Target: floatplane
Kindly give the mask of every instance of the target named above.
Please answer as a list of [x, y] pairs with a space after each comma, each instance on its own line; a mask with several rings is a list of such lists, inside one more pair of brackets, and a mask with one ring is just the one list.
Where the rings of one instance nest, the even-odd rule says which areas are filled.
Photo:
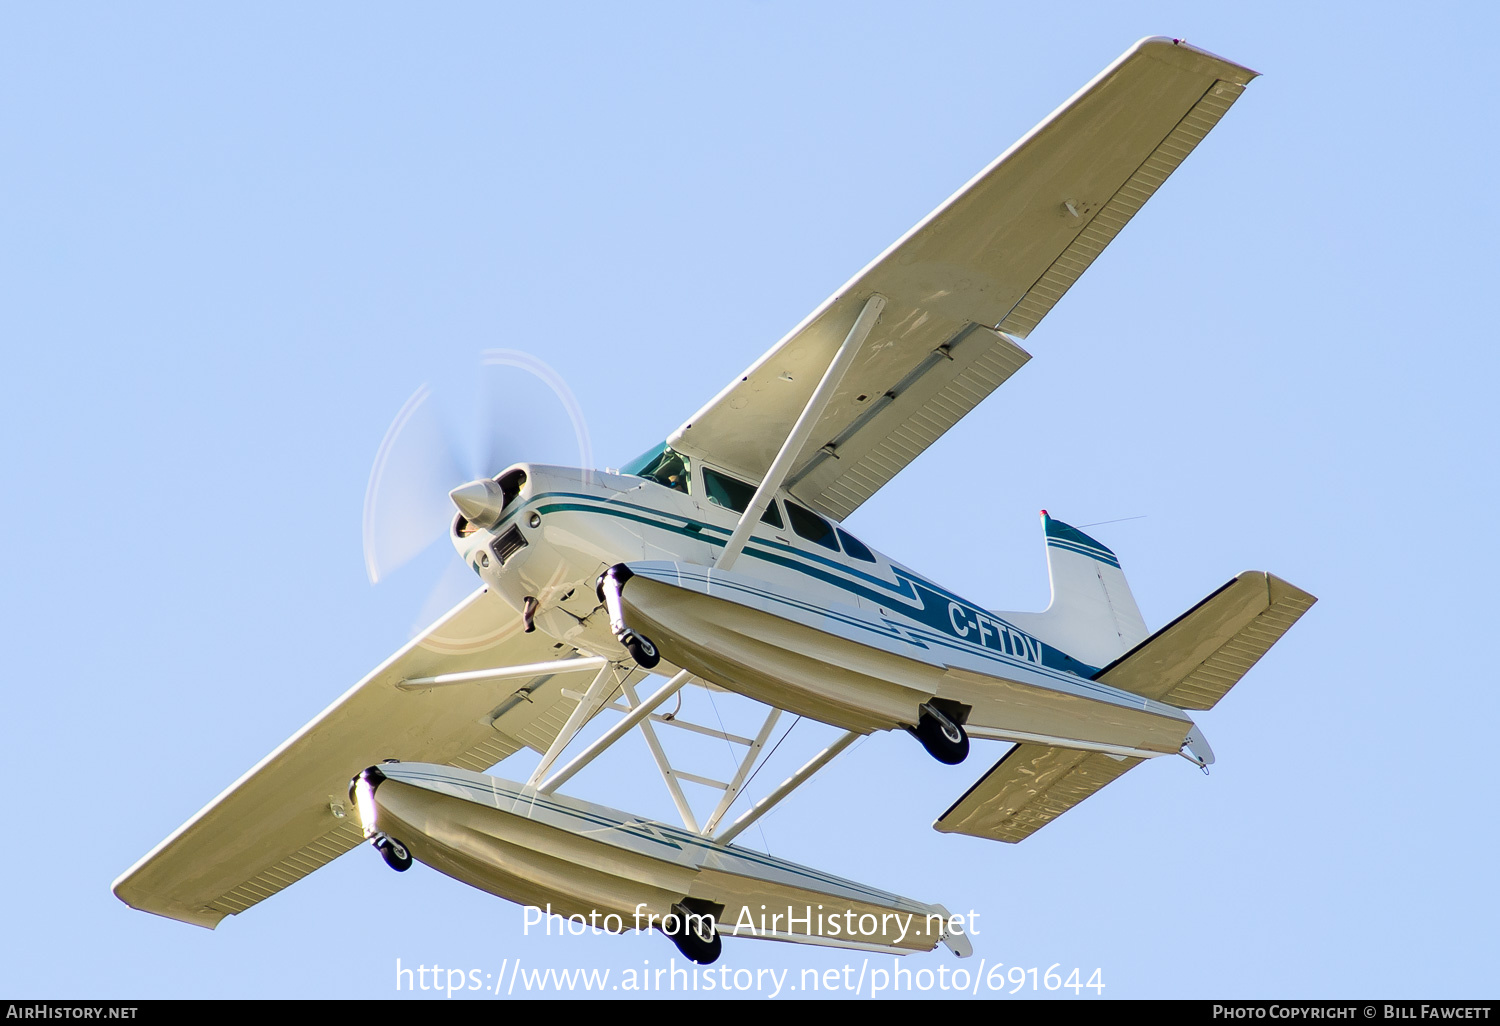
[[[993, 611], [866, 545], [843, 525], [850, 514], [1031, 358], [1020, 343], [1235, 102], [1256, 73], [1178, 40], [1152, 37], [1134, 46], [849, 281], [664, 441], [616, 472], [523, 462], [451, 489], [448, 537], [481, 586], [259, 763], [114, 882], [114, 892], [130, 906], [211, 929], [366, 841], [397, 871], [416, 861], [514, 902], [629, 928], [645, 919], [699, 963], [716, 959], [727, 926], [762, 908], [820, 909], [749, 936], [904, 953], [945, 946], [965, 956], [970, 942], [945, 906], [913, 900], [734, 844], [737, 837], [863, 735], [900, 728], [940, 763], [962, 764], [975, 740], [1012, 746], [934, 822], [937, 830], [1016, 843], [1147, 759], [1177, 754], [1204, 768], [1215, 759], [1191, 712], [1212, 708], [1316, 600], [1268, 572], [1242, 572], [1161, 630], [1148, 630], [1114, 552], [1083, 531], [1042, 513], [1052, 599], [1044, 612]], [[559, 789], [629, 732], [641, 731], [683, 823], [677, 827], [563, 795]], [[843, 732], [799, 769], [731, 819], [780, 716], [810, 717]], [[752, 737], [657, 712], [687, 687], [736, 692], [766, 709]], [[672, 725], [738, 745], [735, 773], [719, 781], [672, 764], [656, 732]], [[541, 756], [525, 780], [503, 780], [485, 771], [525, 748]], [[716, 806], [701, 822], [683, 791], [684, 781], [718, 790]], [[619, 717], [585, 746], [573, 742], [603, 714]], [[637, 689], [652, 673], [665, 680], [643, 696]]]

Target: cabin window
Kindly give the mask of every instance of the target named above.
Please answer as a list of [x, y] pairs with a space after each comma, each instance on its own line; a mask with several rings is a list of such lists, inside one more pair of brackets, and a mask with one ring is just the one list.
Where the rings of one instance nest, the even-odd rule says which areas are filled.
[[845, 553], [856, 559], [872, 563], [877, 562], [877, 558], [869, 548], [857, 539], [850, 535], [839, 527], [836, 531]]
[[792, 502], [787, 502], [786, 506], [789, 519], [793, 530], [801, 537], [837, 552], [839, 548], [833, 527], [820, 516]]
[[[709, 503], [729, 509], [736, 513], [742, 513], [748, 508], [756, 489], [752, 486], [707, 467], [701, 467], [700, 478]], [[761, 521], [778, 529], [784, 526], [776, 503], [773, 498], [761, 516]]]
[[663, 444], [631, 461], [620, 470], [622, 474], [638, 476], [684, 493], [689, 491], [690, 464], [688, 459]]

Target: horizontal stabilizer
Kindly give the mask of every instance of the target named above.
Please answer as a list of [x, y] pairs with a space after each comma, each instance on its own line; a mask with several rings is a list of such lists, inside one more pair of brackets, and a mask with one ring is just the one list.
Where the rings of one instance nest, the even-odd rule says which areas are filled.
[[1247, 570], [1095, 675], [1097, 681], [1188, 710], [1211, 709], [1316, 600], [1314, 596], [1266, 572]]
[[933, 824], [936, 830], [1014, 843], [1019, 842], [1141, 763], [1143, 759], [1041, 745], [1021, 744], [1014, 748]]

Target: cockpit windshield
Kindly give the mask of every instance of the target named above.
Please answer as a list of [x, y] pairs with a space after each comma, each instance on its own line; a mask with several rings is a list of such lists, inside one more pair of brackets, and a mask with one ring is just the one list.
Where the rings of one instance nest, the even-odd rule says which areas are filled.
[[688, 458], [676, 452], [664, 443], [626, 464], [621, 469], [622, 474], [638, 476], [684, 493], [689, 491], [690, 464]]

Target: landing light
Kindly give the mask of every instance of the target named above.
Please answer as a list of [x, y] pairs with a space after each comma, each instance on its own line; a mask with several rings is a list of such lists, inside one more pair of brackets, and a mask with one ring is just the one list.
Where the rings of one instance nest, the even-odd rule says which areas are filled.
[[371, 781], [371, 770], [366, 770], [355, 778], [351, 789], [361, 823], [368, 838], [374, 831], [377, 817], [377, 809], [374, 797], [375, 786], [378, 781]]

